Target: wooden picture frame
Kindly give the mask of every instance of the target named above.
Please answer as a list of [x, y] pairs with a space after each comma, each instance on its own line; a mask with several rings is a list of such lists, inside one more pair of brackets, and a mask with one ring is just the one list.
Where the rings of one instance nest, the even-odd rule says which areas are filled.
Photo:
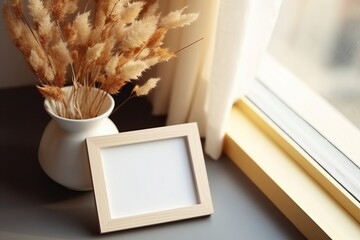
[[203, 154], [198, 129], [196, 123], [176, 125], [121, 133], [114, 135], [87, 138], [86, 140], [94, 191], [96, 205], [99, 219], [100, 231], [102, 233], [174, 221], [213, 214], [213, 208]]

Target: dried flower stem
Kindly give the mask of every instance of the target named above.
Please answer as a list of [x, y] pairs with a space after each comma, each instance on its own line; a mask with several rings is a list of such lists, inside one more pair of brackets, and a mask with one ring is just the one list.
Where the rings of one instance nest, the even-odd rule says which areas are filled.
[[135, 93], [131, 92], [131, 94], [123, 101], [112, 111], [111, 115], [117, 111], [118, 110], [124, 105], [131, 99], [135, 97], [136, 97]]
[[199, 39], [183, 47], [178, 50], [177, 50], [174, 52], [175, 54], [179, 53], [179, 52], [184, 50], [189, 47], [199, 42], [205, 38], [203, 37]]

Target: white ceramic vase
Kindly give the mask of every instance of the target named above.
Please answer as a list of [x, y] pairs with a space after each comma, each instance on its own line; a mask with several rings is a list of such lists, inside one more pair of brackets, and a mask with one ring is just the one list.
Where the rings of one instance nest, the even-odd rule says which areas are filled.
[[[72, 190], [85, 191], [92, 189], [92, 184], [85, 139], [89, 137], [106, 135], [119, 133], [114, 123], [108, 118], [114, 107], [114, 101], [111, 95], [107, 95], [98, 116], [94, 118], [79, 120], [69, 119], [61, 117], [53, 113], [51, 106], [51, 102], [47, 100], [44, 101], [44, 107], [52, 119], [45, 128], [40, 143], [38, 151], [38, 156], [40, 164], [45, 173], [56, 182]], [[70, 91], [71, 87], [65, 87], [66, 92]]]

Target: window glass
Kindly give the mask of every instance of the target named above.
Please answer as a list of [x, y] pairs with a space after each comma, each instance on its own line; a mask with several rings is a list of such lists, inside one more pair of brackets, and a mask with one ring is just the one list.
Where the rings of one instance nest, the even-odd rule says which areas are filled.
[[353, 123], [360, 128], [360, 1], [356, 0], [284, 0], [277, 24], [275, 28], [269, 48], [269, 53], [320, 94], [348, 118]]

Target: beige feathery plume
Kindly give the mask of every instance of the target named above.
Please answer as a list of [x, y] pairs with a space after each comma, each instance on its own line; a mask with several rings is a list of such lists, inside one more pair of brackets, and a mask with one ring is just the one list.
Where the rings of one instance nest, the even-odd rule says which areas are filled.
[[158, 57], [150, 57], [152, 58], [148, 58], [144, 60], [147, 64], [149, 68], [159, 63], [160, 62], [160, 58]]
[[52, 82], [54, 80], [55, 76], [53, 71], [51, 68], [47, 63], [45, 59], [44, 59], [38, 54], [36, 50], [32, 49], [31, 49], [29, 58], [28, 59], [29, 62], [34, 71], [37, 75], [38, 77], [44, 81]]
[[54, 65], [55, 70], [56, 68], [55, 84], [58, 86], [62, 86], [64, 85], [66, 80], [65, 78], [68, 65], [72, 63], [72, 58], [70, 53], [65, 42], [61, 41], [58, 42], [58, 43], [50, 48], [50, 52], [49, 52]]
[[81, 45], [86, 44], [89, 38], [91, 31], [91, 26], [89, 21], [90, 11], [77, 15], [73, 23], [73, 32], [77, 33], [76, 34], [75, 36], [76, 38], [76, 44]]
[[89, 46], [94, 44], [97, 43], [102, 40], [103, 42], [107, 41], [107, 39], [108, 35], [105, 36], [104, 33], [104, 31], [108, 31], [109, 29], [109, 28], [102, 25], [98, 26], [93, 26], [91, 30], [87, 44]]
[[45, 45], [49, 40], [50, 36], [49, 35], [53, 26], [53, 24], [51, 20], [49, 12], [44, 6], [43, 2], [40, 0], [29, 0], [28, 6], [29, 10], [29, 13], [33, 18], [34, 29], [37, 31], [40, 37], [40, 41]]
[[118, 66], [119, 68], [125, 64], [125, 63], [129, 61], [130, 58], [127, 57], [125, 53], [123, 53], [119, 55]]
[[29, 57], [30, 53], [30, 51], [35, 48], [42, 58], [45, 58], [46, 57], [42, 49], [37, 40], [37, 38], [35, 38], [32, 31], [24, 24], [23, 27], [21, 35], [22, 35], [19, 39], [19, 43], [21, 46], [19, 49], [21, 50], [26, 58]]
[[105, 65], [109, 60], [111, 58], [113, 49], [116, 43], [116, 39], [112, 36], [111, 35], [105, 39], [107, 40], [103, 42], [105, 43], [105, 44], [102, 52], [100, 57], [97, 62], [98, 62], [99, 65]]
[[118, 64], [119, 58], [119, 56], [118, 55], [114, 55], [114, 57], [113, 55], [105, 66], [105, 69], [104, 67], [107, 76], [112, 76], [116, 74], [116, 69]]
[[133, 91], [136, 95], [137, 96], [144, 96], [148, 94], [152, 89], [156, 87], [158, 82], [161, 79], [159, 78], [149, 78], [151, 79], [147, 80], [145, 84], [141, 85], [142, 86], [136, 85], [133, 90]]
[[155, 31], [157, 27], [158, 19], [157, 15], [143, 19], [135, 21], [132, 25], [125, 29], [125, 32], [122, 41], [122, 45], [124, 50], [133, 49], [141, 46], [148, 41]]
[[63, 36], [69, 45], [74, 45], [76, 41], [77, 35], [76, 31], [75, 33], [75, 27], [74, 29], [73, 23], [69, 23], [65, 24], [62, 25], [65, 25], [62, 29]]
[[[22, 1], [20, 0], [12, 0], [11, 7], [12, 5], [13, 11], [16, 16], [21, 18], [21, 17], [23, 13]], [[5, 4], [7, 4], [6, 2]]]
[[48, 8], [50, 8], [51, 7], [53, 15], [55, 20], [59, 22], [62, 20], [65, 15], [66, 14], [64, 10], [65, 0], [60, 0], [56, 1], [47, 1], [45, 6]]
[[79, 0], [57, 0], [55, 1], [47, 1], [48, 4], [52, 4], [48, 8], [52, 7], [51, 8], [53, 11], [54, 18], [59, 22], [66, 20], [65, 17], [74, 13], [78, 8], [78, 4]]
[[50, 82], [54, 81], [55, 77], [54, 72], [51, 67], [47, 64], [44, 67], [44, 76], [47, 81]]
[[110, 35], [114, 36], [117, 42], [121, 42], [123, 38], [125, 32], [126, 26], [127, 25], [119, 23], [115, 25], [114, 26], [114, 27], [110, 29]]
[[157, 15], [158, 9], [159, 9], [159, 5], [157, 1], [155, 0], [148, 0], [144, 2], [146, 3], [145, 4], [140, 14], [141, 16], [145, 18], [150, 16]]
[[45, 85], [43, 86], [37, 86], [39, 92], [44, 96], [42, 97], [52, 99], [56, 101], [61, 101], [63, 100], [65, 95], [61, 88], [55, 86]]
[[106, 92], [107, 92], [110, 94], [117, 94], [122, 87], [126, 84], [126, 81], [123, 80], [117, 76], [113, 76], [109, 78], [102, 81], [101, 86], [100, 88]]
[[45, 62], [34, 49], [31, 49], [30, 55], [29, 58], [29, 62], [32, 67], [36, 73], [37, 72], [41, 70], [45, 64]]
[[132, 60], [130, 60], [124, 64], [120, 69], [120, 74], [121, 78], [127, 80], [136, 79], [141, 76], [143, 71], [145, 71], [148, 67], [147, 63], [144, 61], [140, 60], [136, 61]]
[[176, 56], [175, 53], [174, 53], [167, 48], [156, 48], [158, 49], [154, 49], [153, 53], [151, 55], [159, 58], [159, 62], [168, 61], [172, 58]]
[[50, 38], [49, 34], [50, 34], [52, 30], [53, 24], [51, 20], [49, 13], [48, 15], [44, 16], [44, 17], [40, 23], [39, 21], [38, 32], [41, 38]]
[[102, 43], [98, 43], [93, 46], [89, 48], [88, 49], [86, 53], [86, 61], [89, 63], [96, 61], [101, 55], [102, 52], [104, 48], [105, 44], [103, 41]]
[[75, 13], [78, 8], [78, 5], [80, 0], [65, 0], [64, 8], [63, 13], [64, 11], [64, 16], [73, 14], [74, 13]]
[[190, 24], [198, 18], [198, 14], [194, 13], [187, 14], [183, 14], [183, 12], [186, 8], [185, 6], [184, 8], [176, 11], [171, 12], [160, 20], [159, 25], [161, 27], [168, 28], [166, 29], [171, 29], [176, 28], [183, 27]]
[[69, 51], [67, 47], [67, 44], [61, 40], [58, 43], [51, 47], [51, 55], [54, 60], [55, 61], [59, 62], [62, 65], [67, 65], [71, 63], [72, 62], [72, 58]]
[[163, 43], [163, 41], [167, 32], [168, 32], [168, 29], [164, 28], [160, 28], [156, 30], [149, 40], [146, 46], [146, 47], [151, 48], [153, 48], [161, 46]]
[[107, 5], [107, 1], [101, 0], [95, 0], [94, 21], [94, 25], [97, 26], [103, 26], [103, 25], [105, 22], [106, 17], [105, 10]]
[[43, 18], [47, 15], [48, 15], [48, 12], [45, 8], [42, 1], [40, 0], [29, 0], [28, 2], [29, 14], [33, 17], [33, 21], [37, 23], [41, 22]]
[[144, 50], [143, 48], [139, 54], [138, 53], [137, 59], [144, 59], [144, 58], [148, 57], [151, 52], [152, 51], [148, 48], [144, 48]]
[[6, 3], [4, 5], [3, 12], [6, 24], [10, 33], [11, 38], [17, 47], [21, 47], [19, 44], [19, 39], [22, 35], [23, 30], [25, 26], [23, 22], [18, 18], [14, 18], [16, 17], [12, 14], [10, 6]]
[[120, 9], [123, 10], [117, 14], [121, 15], [121, 21], [126, 24], [128, 24], [134, 21], [138, 16], [142, 9], [144, 5], [144, 2], [132, 2], [125, 8]]

